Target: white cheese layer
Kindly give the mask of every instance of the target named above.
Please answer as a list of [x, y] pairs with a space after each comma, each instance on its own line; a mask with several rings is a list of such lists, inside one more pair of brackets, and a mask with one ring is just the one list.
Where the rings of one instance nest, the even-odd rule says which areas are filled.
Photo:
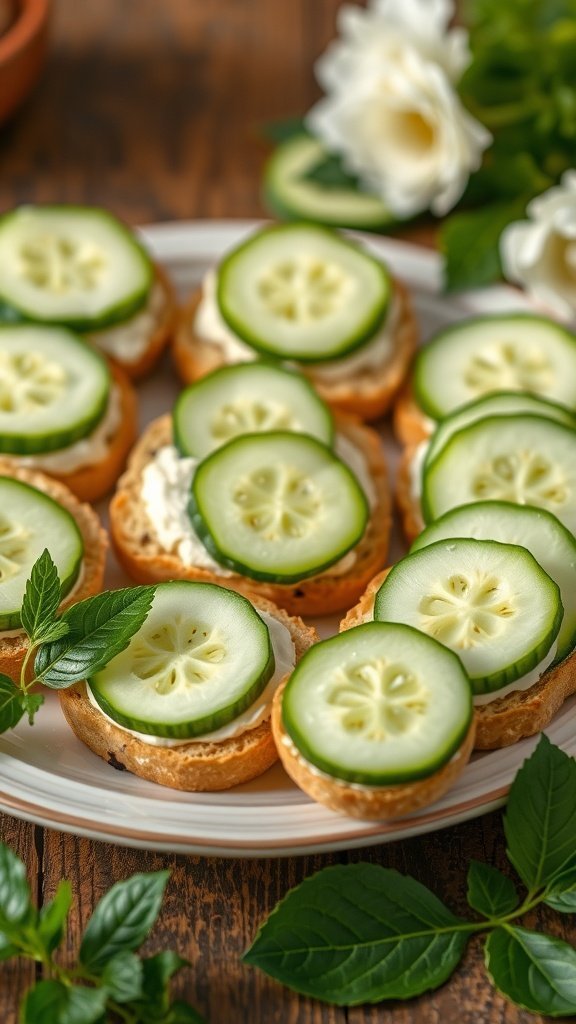
[[90, 342], [108, 354], [116, 358], [120, 362], [129, 363], [137, 361], [144, 353], [160, 321], [164, 303], [164, 292], [160, 283], [156, 282], [151, 289], [145, 306], [132, 316], [118, 324], [99, 331], [93, 332], [86, 336]]
[[93, 432], [69, 446], [46, 454], [36, 454], [29, 456], [18, 456], [18, 464], [31, 468], [57, 473], [71, 473], [98, 463], [107, 458], [109, 447], [122, 420], [122, 406], [120, 390], [114, 383], [111, 388], [107, 410]]
[[97, 703], [88, 685], [87, 690], [88, 699], [94, 708], [116, 727], [150, 745], [160, 747], [174, 747], [197, 743], [219, 742], [239, 737], [248, 731], [256, 728], [270, 718], [272, 701], [279, 684], [284, 677], [294, 669], [296, 659], [294, 646], [289, 629], [282, 623], [266, 612], [257, 611], [269, 630], [275, 661], [275, 672], [262, 692], [253, 704], [243, 713], [221, 728], [192, 739], [171, 739], [140, 733], [122, 726], [105, 714]]

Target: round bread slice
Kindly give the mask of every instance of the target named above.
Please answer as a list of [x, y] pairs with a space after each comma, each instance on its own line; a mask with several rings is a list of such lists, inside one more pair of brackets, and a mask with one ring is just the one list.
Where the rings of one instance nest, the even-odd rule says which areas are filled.
[[407, 815], [438, 800], [456, 781], [470, 758], [474, 743], [475, 725], [474, 718], [461, 745], [451, 759], [438, 770], [426, 778], [414, 782], [385, 787], [354, 785], [330, 776], [311, 765], [302, 757], [285, 730], [282, 719], [282, 696], [288, 676], [275, 694], [272, 712], [272, 729], [281, 762], [288, 775], [311, 798], [333, 810], [357, 818], [367, 820], [385, 820]]
[[413, 391], [411, 380], [409, 378], [405, 383], [398, 395], [393, 410], [393, 428], [396, 437], [401, 444], [411, 446], [416, 445], [428, 439], [434, 431], [437, 421], [430, 420], [417, 404]]
[[[127, 770], [150, 781], [175, 789], [203, 792], [225, 790], [261, 775], [279, 759], [269, 720], [237, 737], [217, 742], [191, 742], [172, 747], [160, 747], [149, 744], [115, 725], [94, 708], [87, 698], [85, 683], [80, 683], [59, 693], [61, 705], [67, 721], [78, 738], [113, 767]], [[297, 661], [318, 638], [314, 629], [305, 625], [301, 619], [292, 617], [266, 600], [253, 598], [255, 607], [272, 615], [289, 629], [295, 648]]]
[[387, 471], [380, 438], [373, 430], [348, 417], [338, 416], [335, 429], [354, 444], [364, 456], [376, 494], [376, 502], [363, 538], [353, 550], [356, 558], [350, 570], [339, 575], [328, 570], [316, 577], [287, 585], [257, 581], [235, 573], [226, 576], [209, 569], [184, 565], [175, 554], [165, 552], [157, 539], [141, 498], [142, 475], [144, 468], [159, 449], [172, 443], [171, 417], [167, 415], [153, 422], [138, 442], [132, 454], [127, 471], [121, 478], [110, 506], [110, 526], [112, 539], [119, 559], [130, 577], [140, 583], [159, 582], [174, 579], [193, 579], [216, 583], [248, 595], [259, 594], [293, 614], [323, 615], [338, 611], [350, 606], [360, 595], [371, 578], [385, 563], [391, 525], [391, 502]]
[[[89, 505], [80, 503], [72, 493], [61, 483], [39, 472], [15, 465], [13, 461], [2, 457], [0, 461], [0, 475], [8, 476], [29, 484], [46, 494], [72, 514], [81, 532], [84, 545], [84, 555], [81, 574], [76, 584], [60, 605], [60, 610], [64, 610], [72, 604], [98, 593], [102, 590], [108, 541], [107, 535], [101, 526], [98, 516]], [[14, 635], [7, 636], [0, 631], [0, 671], [16, 681], [19, 676], [28, 644], [25, 632], [21, 631]]]
[[[379, 368], [371, 367], [360, 372], [354, 372], [339, 381], [328, 381], [317, 375], [303, 363], [299, 365], [300, 370], [310, 379], [319, 394], [334, 410], [357, 416], [363, 420], [371, 421], [380, 418], [390, 407], [404, 380], [417, 346], [419, 331], [408, 291], [400, 281], [394, 279], [394, 297], [397, 307], [393, 355]], [[225, 363], [224, 354], [220, 346], [194, 333], [195, 316], [202, 297], [202, 291], [197, 289], [181, 312], [172, 347], [177, 369], [184, 383], [191, 383]]]
[[[522, 739], [539, 733], [547, 726], [568, 697], [576, 691], [576, 650], [563, 661], [547, 670], [535, 684], [526, 690], [513, 691], [486, 704], [475, 707], [476, 732], [473, 749], [480, 750], [499, 749], [513, 744]], [[372, 619], [375, 596], [391, 569], [387, 568], [373, 579], [358, 602], [346, 615], [339, 626], [341, 632]]]

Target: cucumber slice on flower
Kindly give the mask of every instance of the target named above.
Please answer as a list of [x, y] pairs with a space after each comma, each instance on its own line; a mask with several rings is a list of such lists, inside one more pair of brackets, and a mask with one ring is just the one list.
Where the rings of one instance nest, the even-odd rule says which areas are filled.
[[132, 233], [112, 215], [99, 208], [75, 206], [24, 206], [0, 217], [0, 299], [18, 311], [28, 320], [45, 323], [63, 324], [81, 330], [92, 330], [124, 320], [144, 304], [152, 283], [153, 270], [150, 258]]
[[44, 453], [67, 447], [92, 432], [104, 415], [108, 406], [111, 381], [110, 371], [104, 359], [79, 338], [66, 329], [27, 324], [0, 327], [0, 451], [12, 454]]
[[498, 500], [543, 508], [553, 513], [571, 533], [576, 534], [576, 431], [563, 424], [537, 416], [521, 414], [516, 416], [494, 416], [477, 421], [452, 436], [431, 465], [426, 465], [423, 476], [422, 510], [426, 524], [453, 508], [482, 500]]
[[434, 543], [405, 557], [393, 567], [376, 596], [374, 608], [374, 620], [401, 622], [419, 629], [454, 651], [460, 658], [470, 678], [475, 694], [491, 693], [518, 680], [541, 663], [554, 643], [560, 628], [563, 612], [558, 587], [527, 550], [521, 547], [489, 541], [462, 539], [451, 539]]
[[321, 185], [307, 178], [308, 173], [329, 155], [323, 145], [315, 138], [304, 133], [290, 138], [278, 146], [268, 161], [264, 171], [264, 196], [266, 204], [275, 215], [284, 220], [308, 221], [329, 226], [372, 231], [379, 231], [391, 227], [397, 220], [379, 198], [369, 193], [350, 187]]
[[282, 359], [316, 362], [342, 357], [368, 341], [383, 323], [389, 304], [392, 290], [390, 277], [384, 266], [357, 245], [325, 227], [302, 224], [287, 224], [266, 228], [256, 233], [225, 258], [218, 271], [217, 301], [223, 318], [234, 333], [255, 350]]
[[440, 332], [420, 352], [415, 363], [414, 390], [418, 404], [432, 418], [441, 419], [459, 407], [490, 392], [518, 390], [530, 392], [576, 409], [576, 336], [558, 324], [548, 319], [527, 314], [506, 314], [474, 318], [456, 324]]
[[282, 368], [262, 362], [251, 362], [218, 369], [183, 391], [176, 402], [173, 413], [174, 443], [182, 455], [201, 459], [218, 447], [241, 434], [274, 431], [291, 431], [308, 434], [330, 446], [333, 440], [333, 423], [330, 411], [305, 378]]
[[0, 630], [16, 630], [22, 625], [20, 612], [28, 578], [34, 564], [46, 547], [56, 565], [61, 583], [61, 597], [70, 592], [80, 573], [84, 551], [82, 536], [74, 518], [68, 511], [35, 487], [8, 477], [0, 476]]
[[460, 537], [495, 541], [522, 546], [528, 550], [545, 571], [559, 587], [564, 614], [559, 634], [555, 661], [562, 661], [576, 646], [576, 539], [559, 521], [555, 516], [545, 510], [498, 501], [486, 501], [453, 509], [428, 526], [412, 545], [411, 551], [418, 550], [438, 541]]
[[125, 650], [88, 681], [95, 700], [108, 716], [126, 728], [154, 736], [178, 739], [194, 738], [221, 728], [244, 712], [257, 699], [274, 672], [274, 656], [268, 628], [250, 603], [238, 594], [211, 584], [178, 581], [158, 585], [148, 617]]
[[250, 578], [285, 583], [294, 582], [318, 574], [341, 559], [363, 536], [369, 513], [367, 500], [353, 473], [325, 446], [309, 436], [287, 433], [244, 435], [228, 443], [206, 458], [197, 468], [192, 485], [190, 515], [194, 529], [210, 553], [221, 564]]
[[464, 739], [472, 718], [472, 696], [470, 682], [458, 658], [439, 643], [405, 625], [375, 622], [358, 626], [316, 645], [305, 654], [289, 679], [283, 696], [282, 715], [285, 728], [296, 747], [312, 765], [339, 779], [367, 785], [385, 786], [405, 783], [431, 775], [449, 761]]

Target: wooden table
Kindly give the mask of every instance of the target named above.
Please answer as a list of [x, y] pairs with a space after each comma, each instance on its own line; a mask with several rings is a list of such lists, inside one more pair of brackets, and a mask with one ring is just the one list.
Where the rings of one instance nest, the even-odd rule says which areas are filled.
[[[265, 149], [259, 138], [259, 124], [306, 110], [316, 95], [311, 65], [333, 34], [338, 0], [287, 0], [270, 4], [262, 0], [124, 0], [57, 0], [54, 20], [51, 58], [38, 90], [15, 121], [0, 131], [0, 210], [25, 201], [89, 202], [107, 206], [133, 223], [196, 217], [260, 216], [259, 180]], [[136, 871], [170, 867], [172, 876], [162, 917], [150, 943], [151, 951], [170, 944], [191, 960], [192, 968], [182, 974], [178, 990], [204, 1013], [212, 1024], [403, 1024], [527, 1022], [540, 1019], [512, 1007], [493, 991], [483, 970], [481, 945], [473, 941], [459, 970], [442, 990], [408, 1004], [344, 1011], [299, 998], [240, 963], [240, 955], [262, 919], [290, 887], [325, 864], [363, 859], [412, 873], [458, 911], [465, 911], [466, 865], [473, 856], [504, 868], [507, 861], [499, 813], [436, 834], [358, 852], [280, 860], [225, 860], [155, 855], [80, 839], [0, 816], [0, 836], [26, 860], [37, 901], [49, 899], [62, 876], [71, 879], [76, 897], [68, 938], [68, 951], [76, 950], [81, 931], [96, 901], [113, 882]], [[21, 962], [0, 966], [0, 1021], [16, 1024], [18, 1001], [35, 976], [34, 966]], [[542, 909], [532, 924], [574, 941], [567, 916], [562, 921]]]

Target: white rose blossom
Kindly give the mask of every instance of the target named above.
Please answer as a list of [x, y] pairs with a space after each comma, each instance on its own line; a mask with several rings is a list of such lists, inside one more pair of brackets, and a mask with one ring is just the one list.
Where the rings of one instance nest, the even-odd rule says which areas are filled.
[[448, 211], [462, 195], [471, 172], [479, 167], [483, 151], [492, 139], [488, 131], [465, 111], [452, 85], [470, 61], [465, 30], [447, 28], [453, 9], [449, 0], [373, 0], [368, 8], [345, 6], [339, 12], [338, 27], [342, 37], [333, 42], [317, 63], [316, 74], [327, 95], [308, 113], [308, 126], [331, 150], [340, 153], [347, 169], [357, 174], [368, 188], [380, 196], [394, 214], [405, 218], [428, 208], [440, 216]]
[[563, 319], [573, 319], [576, 315], [576, 169], [564, 173], [560, 184], [550, 189], [529, 203], [527, 209], [527, 220], [512, 223], [502, 233], [500, 244], [503, 272], [508, 279], [522, 286], [532, 298]]

